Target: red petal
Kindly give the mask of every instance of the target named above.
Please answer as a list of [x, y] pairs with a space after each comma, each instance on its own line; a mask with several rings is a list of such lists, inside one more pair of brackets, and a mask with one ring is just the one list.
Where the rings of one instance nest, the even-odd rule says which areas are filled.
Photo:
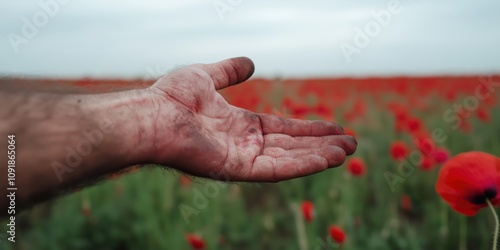
[[468, 216], [476, 214], [478, 210], [485, 206], [485, 204], [475, 204], [470, 201], [471, 197], [484, 195], [484, 191], [488, 189], [493, 189], [497, 190], [497, 196], [493, 199], [496, 203], [500, 191], [499, 185], [500, 183], [500, 165], [496, 156], [481, 152], [466, 152], [458, 155], [450, 160], [441, 168], [436, 185], [436, 191], [452, 208], [458, 212]]

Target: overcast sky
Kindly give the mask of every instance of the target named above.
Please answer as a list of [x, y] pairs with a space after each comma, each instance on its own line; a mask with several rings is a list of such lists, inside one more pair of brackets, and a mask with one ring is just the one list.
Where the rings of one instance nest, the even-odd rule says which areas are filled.
[[[368, 2], [324, 0], [313, 1], [215, 0], [189, 0], [177, 1], [155, 0], [141, 1], [125, 0], [89, 1], [63, 0], [14, 1], [0, 0], [0, 74], [58, 77], [156, 77], [176, 66], [200, 62], [209, 63], [236, 56], [247, 56], [255, 61], [257, 76], [307, 77], [316, 76], [424, 75], [500, 73], [500, 0], [444, 0], [440, 1], [420, 0], [397, 0], [389, 7], [390, 0], [373, 0]], [[374, 13], [385, 13], [381, 21], [374, 17]], [[51, 3], [49, 9], [40, 3]]]

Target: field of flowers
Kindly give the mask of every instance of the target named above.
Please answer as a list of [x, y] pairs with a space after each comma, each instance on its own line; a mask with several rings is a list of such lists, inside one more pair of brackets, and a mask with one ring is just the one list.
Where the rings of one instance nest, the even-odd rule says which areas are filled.
[[[254, 79], [240, 85], [221, 91], [230, 104], [254, 111], [304, 119], [319, 119], [338, 122], [358, 141], [358, 151], [340, 167], [316, 175], [275, 184], [257, 183], [224, 183], [190, 177], [168, 169], [149, 166], [134, 166], [125, 173], [115, 174], [93, 186], [34, 208], [18, 218], [17, 244], [5, 249], [38, 249], [42, 250], [93, 249], [322, 249], [490, 249], [495, 222], [488, 208], [483, 208], [475, 216], [465, 216], [452, 209], [436, 192], [436, 182], [440, 168], [452, 157], [462, 152], [480, 151], [500, 156], [500, 76], [467, 77], [300, 79]], [[68, 82], [88, 89], [97, 84], [103, 86], [121, 86], [144, 85], [142, 81], [96, 81], [88, 80]]]

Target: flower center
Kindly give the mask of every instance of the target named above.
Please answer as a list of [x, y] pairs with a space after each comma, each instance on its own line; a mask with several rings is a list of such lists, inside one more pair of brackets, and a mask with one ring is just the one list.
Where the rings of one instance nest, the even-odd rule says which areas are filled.
[[486, 203], [486, 199], [490, 200], [496, 197], [497, 193], [497, 189], [495, 188], [491, 188], [484, 190], [483, 194], [479, 194], [471, 197], [469, 200], [472, 203], [478, 205], [484, 204]]

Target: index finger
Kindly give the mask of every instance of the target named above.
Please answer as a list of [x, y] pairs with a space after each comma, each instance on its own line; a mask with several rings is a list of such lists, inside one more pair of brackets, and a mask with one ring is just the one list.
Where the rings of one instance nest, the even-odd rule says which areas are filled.
[[292, 136], [317, 136], [340, 135], [344, 135], [345, 133], [342, 127], [335, 123], [323, 121], [315, 120], [286, 119], [275, 115], [263, 114], [259, 114], [262, 126], [262, 130], [264, 135], [273, 133], [284, 134]]

